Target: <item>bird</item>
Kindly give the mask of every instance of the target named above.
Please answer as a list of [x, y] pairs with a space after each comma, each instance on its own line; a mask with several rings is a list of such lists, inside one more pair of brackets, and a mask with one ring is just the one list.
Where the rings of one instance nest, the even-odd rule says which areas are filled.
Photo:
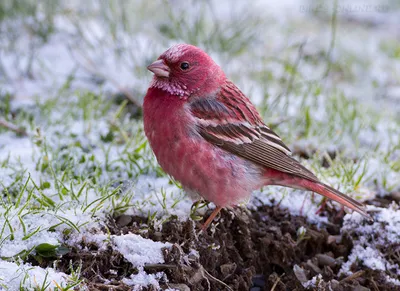
[[322, 182], [309, 170], [293, 157], [290, 149], [274, 131], [265, 124], [256, 108], [245, 94], [231, 81], [227, 78], [224, 72], [205, 51], [193, 45], [187, 44], [176, 44], [169, 48], [146, 68], [154, 74], [143, 102], [143, 120], [145, 134], [161, 168], [181, 184], [186, 193], [194, 199], [201, 198], [214, 203], [216, 207], [203, 225], [204, 231], [223, 208], [232, 207], [247, 201], [254, 190], [270, 185], [276, 185], [315, 192], [335, 201], [371, 219], [363, 204]]

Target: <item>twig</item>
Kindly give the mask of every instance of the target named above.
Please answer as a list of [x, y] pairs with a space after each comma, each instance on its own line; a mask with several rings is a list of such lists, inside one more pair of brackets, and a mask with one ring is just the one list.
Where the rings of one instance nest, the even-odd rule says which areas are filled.
[[203, 270], [207, 278], [219, 283], [220, 284], [227, 288], [228, 290], [233, 291], [233, 289], [228, 285], [222, 281], [216, 278], [210, 274], [207, 270], [203, 268]]
[[5, 120], [1, 119], [0, 120], [0, 126], [4, 127], [21, 135], [26, 136], [27, 136], [27, 132], [23, 129]]
[[271, 291], [274, 291], [276, 287], [280, 281], [281, 277], [282, 276], [286, 274], [283, 274], [279, 277], [277, 278], [272, 287]]
[[372, 282], [375, 290], [378, 291], [380, 290], [373, 278], [372, 276], [370, 279]]
[[364, 275], [365, 271], [361, 270], [362, 271], [359, 271], [347, 277], [340, 281], [343, 282], [344, 282], [352, 280]]

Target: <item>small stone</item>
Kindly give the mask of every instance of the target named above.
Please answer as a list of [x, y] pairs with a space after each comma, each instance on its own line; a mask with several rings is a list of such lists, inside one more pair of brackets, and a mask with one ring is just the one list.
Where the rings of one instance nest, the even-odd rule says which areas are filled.
[[118, 216], [116, 220], [116, 224], [120, 227], [124, 227], [130, 224], [132, 221], [133, 220], [131, 216], [127, 215], [121, 215], [119, 216]]
[[325, 254], [317, 254], [316, 257], [320, 266], [328, 266], [332, 267], [332, 266], [336, 265], [336, 260], [333, 258]]
[[310, 260], [308, 260], [306, 264], [309, 268], [315, 272], [315, 273], [320, 274], [322, 273], [322, 270], [317, 266]]
[[306, 283], [308, 281], [307, 276], [304, 269], [303, 269], [299, 266], [298, 265], [294, 265], [293, 270], [296, 277], [301, 283]]

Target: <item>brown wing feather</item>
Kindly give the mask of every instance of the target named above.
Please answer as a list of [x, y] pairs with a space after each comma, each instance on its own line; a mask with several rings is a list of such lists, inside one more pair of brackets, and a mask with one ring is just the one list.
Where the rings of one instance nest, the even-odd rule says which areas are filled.
[[228, 81], [215, 96], [209, 96], [206, 98], [193, 98], [189, 104], [194, 117], [198, 119], [197, 128], [200, 135], [209, 142], [229, 152], [263, 166], [300, 177], [305, 179], [298, 185], [304, 188], [318, 193], [336, 201], [357, 211], [370, 219], [372, 219], [365, 210], [362, 204], [327, 185], [321, 183], [315, 175], [290, 156], [291, 154], [290, 150], [281, 140], [279, 136], [264, 124], [260, 116], [253, 105], [235, 85]]
[[215, 96], [210, 96], [206, 98], [194, 98], [189, 104], [193, 115], [199, 120], [198, 127], [198, 131], [201, 136], [210, 142], [223, 149], [260, 165], [288, 173], [314, 181], [318, 181], [318, 178], [311, 172], [290, 156], [290, 149], [283, 143], [278, 135], [265, 125], [257, 111], [250, 101], [233, 83], [228, 81]]
[[279, 149], [268, 143], [262, 138], [253, 141], [248, 143], [241, 143], [239, 144], [228, 140], [228, 138], [224, 140], [224, 132], [220, 132], [219, 134], [215, 134], [215, 128], [210, 132], [210, 128], [204, 128], [200, 127], [199, 132], [206, 140], [228, 151], [241, 157], [263, 166], [288, 173], [314, 181], [319, 182], [318, 178], [311, 172], [290, 156]]

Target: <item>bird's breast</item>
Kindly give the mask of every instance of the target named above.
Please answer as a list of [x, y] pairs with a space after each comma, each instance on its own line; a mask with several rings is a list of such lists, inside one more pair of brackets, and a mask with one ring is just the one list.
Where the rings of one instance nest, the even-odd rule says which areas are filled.
[[186, 188], [221, 206], [234, 205], [248, 198], [252, 191], [260, 186], [261, 169], [257, 166], [217, 147], [202, 138], [196, 131], [196, 120], [187, 109], [184, 100], [170, 99], [176, 96], [153, 95], [153, 90], [146, 95], [143, 108], [144, 112], [144, 125], [147, 138], [156, 157], [163, 170], [175, 178]]
[[150, 88], [144, 100], [143, 108], [144, 116], [144, 127], [146, 135], [154, 152], [158, 159], [158, 153], [160, 149], [167, 146], [171, 146], [179, 142], [181, 138], [189, 133], [189, 116], [185, 109], [185, 100], [181, 99], [178, 96], [172, 95], [158, 88]]

